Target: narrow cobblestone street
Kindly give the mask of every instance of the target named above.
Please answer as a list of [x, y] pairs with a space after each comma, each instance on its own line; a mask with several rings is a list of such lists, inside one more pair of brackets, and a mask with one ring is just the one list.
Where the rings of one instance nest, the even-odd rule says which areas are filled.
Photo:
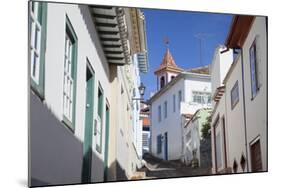
[[143, 158], [146, 162], [144, 167], [139, 170], [146, 173], [146, 175], [145, 179], [161, 178], [178, 177], [198, 176], [211, 174], [211, 169], [209, 168], [194, 168], [185, 165], [178, 160], [172, 161], [167, 161], [154, 157], [149, 154], [145, 154]]

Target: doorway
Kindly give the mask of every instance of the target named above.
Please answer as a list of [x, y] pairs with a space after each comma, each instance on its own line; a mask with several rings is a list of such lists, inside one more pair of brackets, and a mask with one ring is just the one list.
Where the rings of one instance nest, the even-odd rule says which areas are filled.
[[93, 125], [93, 110], [94, 102], [93, 98], [94, 94], [94, 72], [89, 62], [87, 62], [86, 75], [86, 94], [85, 115], [85, 127], [84, 132], [83, 153], [83, 162], [82, 177], [82, 181], [83, 183], [87, 183], [91, 182], [91, 176], [92, 156], [92, 145]]
[[164, 159], [167, 160], [168, 160], [168, 136], [167, 132], [165, 132], [164, 137]]

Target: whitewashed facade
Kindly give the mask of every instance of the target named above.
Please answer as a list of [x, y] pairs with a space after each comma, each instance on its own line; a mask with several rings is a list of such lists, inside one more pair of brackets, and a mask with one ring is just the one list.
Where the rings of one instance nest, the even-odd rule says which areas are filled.
[[[179, 74], [171, 81], [161, 89], [149, 100], [151, 112], [150, 116], [151, 120], [151, 153], [155, 156], [167, 160], [173, 160], [180, 159], [182, 155], [182, 114], [192, 114], [196, 112], [199, 108], [211, 106], [211, 99], [208, 103], [208, 97], [210, 98], [211, 87], [210, 80], [210, 76], [205, 74], [200, 74], [189, 72], [183, 72]], [[200, 100], [202, 103], [195, 99], [195, 95], [197, 96], [198, 93], [203, 94]]]
[[[236, 16], [234, 24], [226, 42], [226, 46], [230, 48], [234, 48], [237, 52], [231, 65], [227, 70], [227, 74], [224, 76], [222, 85], [215, 85], [212, 91], [215, 100], [214, 107], [214, 111], [212, 117], [212, 123], [213, 173], [225, 173], [248, 172], [267, 171], [267, 79], [267, 44], [266, 17], [250, 17]], [[229, 63], [229, 61], [213, 61], [213, 65], [212, 80], [222, 73], [214, 68], [218, 64]], [[248, 23], [244, 32], [236, 29], [243, 21]], [[233, 37], [235, 32], [235, 35], [238, 38]], [[242, 36], [246, 37], [238, 39]]]
[[[118, 28], [127, 27], [125, 22], [130, 23], [130, 19], [124, 13], [135, 10], [112, 7], [101, 7], [71, 4], [49, 3], [30, 3], [30, 48], [30, 82], [31, 86], [30, 101], [30, 149], [31, 153], [30, 160], [30, 174], [29, 185], [43, 185], [68, 184], [86, 182], [101, 182], [110, 180], [129, 179], [134, 173], [141, 160], [141, 126], [138, 115], [139, 111], [133, 108], [133, 88], [139, 88], [139, 63], [132, 59], [138, 52], [143, 55], [142, 64], [146, 69], [146, 51], [140, 50], [132, 50], [130, 46], [134, 46], [134, 40], [124, 35]], [[103, 32], [106, 27], [99, 27], [97, 23], [105, 21], [97, 16], [102, 14], [109, 14], [118, 21], [113, 23], [118, 34], [114, 37], [120, 37], [120, 41], [127, 41], [120, 45], [120, 49], [115, 50], [122, 50], [118, 57], [108, 51], [115, 49], [106, 46], [107, 42], [102, 38], [107, 37]], [[145, 24], [138, 32], [144, 32]], [[125, 137], [119, 137], [122, 130]], [[139, 90], [135, 90], [136, 95], [139, 95]]]

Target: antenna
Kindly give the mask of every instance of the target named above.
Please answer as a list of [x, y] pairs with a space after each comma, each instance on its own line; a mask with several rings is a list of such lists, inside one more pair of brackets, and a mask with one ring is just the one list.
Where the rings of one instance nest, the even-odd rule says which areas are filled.
[[193, 36], [196, 37], [198, 40], [199, 38], [199, 49], [200, 47], [199, 51], [200, 55], [199, 54], [200, 61], [200, 65], [203, 66], [203, 58], [202, 54], [203, 56], [202, 42], [204, 39], [209, 38], [214, 36], [213, 34], [203, 33], [198, 33]]

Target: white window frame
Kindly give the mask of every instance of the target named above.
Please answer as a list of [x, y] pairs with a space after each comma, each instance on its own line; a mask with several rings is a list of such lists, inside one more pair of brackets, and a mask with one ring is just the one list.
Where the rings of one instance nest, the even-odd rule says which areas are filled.
[[[38, 8], [39, 10], [39, 2], [33, 2], [31, 3], [30, 5], [30, 9], [31, 29], [31, 34], [30, 51], [31, 55], [30, 53], [31, 68], [30, 66], [31, 73], [31, 77], [34, 81], [35, 83], [39, 85], [39, 81], [40, 75], [39, 77], [40, 71], [40, 63], [41, 43], [41, 39], [42, 27], [39, 21]], [[33, 3], [34, 7], [34, 13], [32, 10], [32, 3]]]
[[[207, 92], [199, 91], [193, 91], [192, 94], [192, 102], [198, 104], [211, 104], [211, 93]], [[207, 96], [207, 101], [205, 101], [205, 97]]]
[[68, 122], [69, 120], [72, 124], [73, 101], [73, 87], [74, 81], [72, 75], [73, 58], [73, 53], [72, 55], [74, 45], [72, 41], [71, 40], [70, 34], [66, 31], [65, 34], [65, 41], [64, 60], [64, 78], [63, 97], [63, 115], [67, 118]]

